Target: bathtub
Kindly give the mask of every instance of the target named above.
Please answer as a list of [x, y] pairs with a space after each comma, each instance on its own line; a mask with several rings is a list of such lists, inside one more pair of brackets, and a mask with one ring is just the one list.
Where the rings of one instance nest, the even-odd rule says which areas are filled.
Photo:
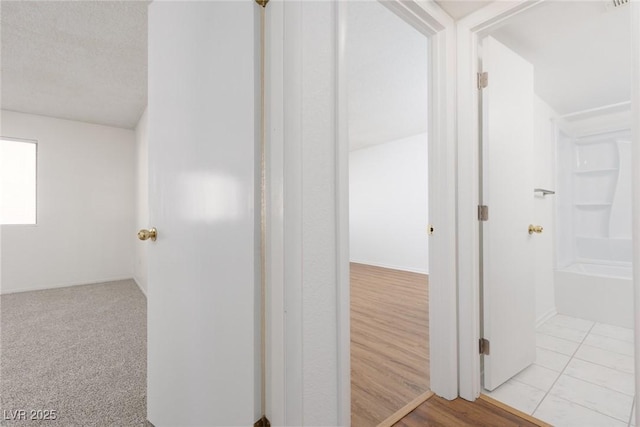
[[566, 315], [633, 329], [633, 298], [632, 267], [627, 265], [619, 265], [575, 263], [555, 272], [555, 291], [557, 312]]

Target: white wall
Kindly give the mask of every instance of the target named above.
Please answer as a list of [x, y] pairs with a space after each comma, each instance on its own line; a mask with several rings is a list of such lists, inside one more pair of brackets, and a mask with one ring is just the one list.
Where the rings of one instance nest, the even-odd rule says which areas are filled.
[[[135, 208], [135, 226], [136, 230], [152, 227], [149, 223], [149, 206], [148, 163], [148, 126], [147, 111], [146, 108], [135, 129]], [[147, 256], [149, 245], [139, 241], [136, 236], [130, 236], [134, 241], [134, 279], [145, 295], [147, 291]]]
[[349, 152], [349, 174], [350, 253], [351, 261], [366, 264], [428, 274], [428, 153], [426, 132], [414, 136]]
[[335, 2], [302, 2], [301, 25], [303, 29], [301, 67], [302, 115], [301, 119], [302, 203], [302, 313], [303, 367], [302, 390], [303, 404], [302, 425], [339, 425], [338, 401], [340, 394], [338, 380], [337, 289], [335, 169], [336, 165], [336, 144], [335, 83], [336, 73]]
[[269, 175], [270, 182], [268, 232], [267, 304], [274, 309], [267, 312], [267, 375], [266, 414], [273, 425], [339, 426], [349, 424], [348, 385], [348, 353], [338, 351], [348, 347], [348, 340], [338, 328], [339, 305], [343, 300], [348, 308], [348, 293], [339, 297], [336, 240], [336, 97], [336, 2], [271, 2], [267, 8], [268, 47], [274, 54], [268, 61], [268, 98], [275, 108], [267, 108]]
[[38, 165], [37, 226], [2, 225], [2, 293], [7, 293], [132, 278], [133, 273], [134, 193], [134, 152], [135, 136], [134, 131], [72, 121], [5, 111], [1, 111], [3, 136], [38, 140]]
[[[556, 195], [550, 195], [543, 197], [536, 193], [534, 200], [534, 214], [532, 220], [534, 224], [542, 225], [544, 229], [543, 233], [535, 238], [535, 253], [534, 266], [536, 290], [536, 321], [540, 322], [555, 314], [556, 309], [554, 289], [555, 251], [555, 223]], [[556, 171], [556, 143], [554, 126], [550, 118], [558, 116], [543, 100], [536, 96], [534, 106], [534, 186], [555, 191], [557, 186]]]

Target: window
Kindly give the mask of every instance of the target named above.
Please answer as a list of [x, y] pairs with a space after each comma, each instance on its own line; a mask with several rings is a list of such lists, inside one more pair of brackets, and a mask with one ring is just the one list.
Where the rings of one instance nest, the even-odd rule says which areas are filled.
[[0, 138], [0, 224], [36, 224], [36, 171], [37, 143], [33, 141], [5, 138]]

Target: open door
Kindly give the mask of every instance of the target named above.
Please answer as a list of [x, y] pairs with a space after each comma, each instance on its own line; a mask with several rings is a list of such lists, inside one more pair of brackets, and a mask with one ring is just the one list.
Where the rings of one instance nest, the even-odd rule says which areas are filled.
[[150, 195], [150, 227], [157, 227], [157, 239], [139, 243], [149, 245], [148, 276], [148, 418], [155, 426], [253, 425], [260, 416], [259, 295], [256, 291], [258, 234], [256, 230], [256, 151], [259, 83], [257, 42], [260, 8], [253, 0], [238, 1], [184, 2], [153, 2], [149, 7], [149, 102], [148, 106]]
[[534, 85], [532, 65], [491, 37], [487, 37], [482, 43], [482, 68], [488, 75], [488, 85], [482, 91], [482, 157], [482, 203], [488, 206], [488, 220], [482, 222], [483, 290], [483, 337], [489, 341], [489, 354], [484, 356], [484, 389], [493, 390], [535, 361], [535, 304], [533, 240], [536, 236], [528, 231], [533, 218], [533, 161]]

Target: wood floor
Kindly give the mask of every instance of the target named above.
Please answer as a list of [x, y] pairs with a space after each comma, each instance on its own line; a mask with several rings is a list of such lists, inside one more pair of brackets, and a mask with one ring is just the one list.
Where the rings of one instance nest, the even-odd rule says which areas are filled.
[[426, 275], [351, 263], [351, 347], [352, 427], [370, 427], [376, 425], [429, 389], [428, 279]]
[[394, 425], [396, 427], [449, 427], [453, 426], [460, 427], [468, 426], [479, 427], [483, 426], [490, 427], [498, 426], [503, 427], [530, 427], [545, 426], [545, 424], [536, 420], [530, 420], [522, 418], [482, 399], [470, 402], [460, 398], [453, 401], [448, 401], [434, 395]]

